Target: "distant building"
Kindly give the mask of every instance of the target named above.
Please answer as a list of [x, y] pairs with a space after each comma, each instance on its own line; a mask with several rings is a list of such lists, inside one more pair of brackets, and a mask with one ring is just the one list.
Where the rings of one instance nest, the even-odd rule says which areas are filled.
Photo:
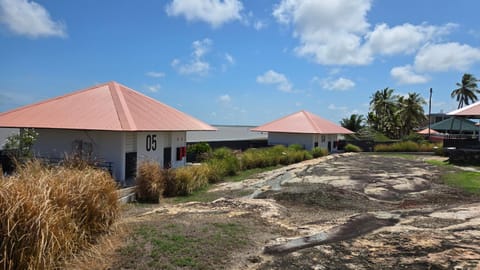
[[191, 131], [187, 132], [187, 144], [192, 144], [204, 142], [208, 143], [212, 148], [227, 147], [233, 149], [238, 149], [243, 150], [254, 147], [263, 147], [267, 146], [267, 132], [262, 132], [252, 131], [250, 130], [256, 126], [234, 125], [211, 125], [217, 130], [213, 131]]
[[215, 130], [214, 128], [186, 114], [120, 84], [115, 82], [109, 82], [78, 91], [62, 96], [12, 110], [0, 114], [0, 127], [17, 128], [35, 128], [39, 135], [33, 147], [34, 156], [50, 159], [61, 159], [68, 155], [80, 155], [86, 159], [93, 159], [103, 161], [110, 164], [112, 174], [117, 180], [121, 181], [135, 176], [138, 161], [145, 160], [153, 160], [166, 167], [176, 167], [183, 166], [186, 161], [186, 132], [194, 130]]
[[310, 150], [316, 147], [327, 149], [329, 152], [333, 152], [337, 150], [339, 140], [342, 139], [344, 134], [353, 134], [353, 132], [325, 119], [306, 111], [301, 111], [271, 122], [252, 129], [252, 131], [268, 132], [268, 145], [276, 145], [280, 144], [285, 145], [297, 144], [302, 145], [305, 149]]

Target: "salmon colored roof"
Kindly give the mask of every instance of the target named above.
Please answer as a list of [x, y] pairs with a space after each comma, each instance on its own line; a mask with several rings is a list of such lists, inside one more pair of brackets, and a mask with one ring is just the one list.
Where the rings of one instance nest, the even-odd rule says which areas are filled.
[[271, 122], [263, 125], [256, 128], [250, 129], [253, 131], [274, 132], [285, 133], [297, 133], [320, 134], [353, 134], [354, 132], [340, 126], [311, 113], [306, 111], [302, 111], [292, 114]]
[[144, 95], [116, 82], [108, 82], [58, 97], [22, 107], [0, 114], [0, 127], [33, 128], [75, 129], [88, 130], [131, 131], [171, 131], [216, 130], [207, 124], [160, 102]]
[[[417, 132], [416, 133], [424, 135], [428, 135], [429, 133], [432, 134], [441, 134], [441, 133], [433, 129], [426, 128], [426, 129], [421, 130]], [[430, 129], [430, 133], [429, 131]]]
[[480, 102], [477, 102], [472, 104], [456, 110], [449, 113], [446, 115], [457, 116], [461, 116], [471, 118], [480, 118]]

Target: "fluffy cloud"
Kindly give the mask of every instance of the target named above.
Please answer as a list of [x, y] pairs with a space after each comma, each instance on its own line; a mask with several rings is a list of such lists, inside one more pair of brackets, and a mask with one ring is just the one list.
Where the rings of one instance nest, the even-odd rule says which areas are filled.
[[292, 85], [284, 74], [278, 73], [272, 70], [268, 70], [268, 71], [263, 74], [264, 75], [257, 76], [256, 81], [261, 84], [267, 84], [276, 85], [278, 90], [285, 92], [292, 92]]
[[151, 72], [147, 72], [146, 75], [150, 77], [157, 78], [163, 78], [165, 75], [166, 74], [162, 72], [150, 71]]
[[369, 10], [371, 6], [371, 0], [359, 0], [355, 1], [347, 0], [327, 1], [305, 0], [282, 0], [280, 4], [275, 7], [273, 14], [277, 21], [284, 24], [291, 24], [295, 27], [294, 36], [299, 38], [300, 44], [296, 49], [296, 53], [301, 56], [310, 57], [314, 57], [315, 61], [321, 64], [334, 65], [360, 65], [369, 63], [372, 60], [368, 50], [361, 46], [362, 36], [368, 33], [369, 24], [366, 19], [366, 14]]
[[232, 55], [231, 55], [227, 53], [225, 55], [225, 60], [231, 65], [235, 64], [235, 60]]
[[187, 63], [182, 63], [182, 61], [178, 59], [174, 59], [171, 64], [173, 68], [177, 70], [180, 74], [185, 75], [208, 75], [210, 68], [210, 64], [204, 60], [204, 56], [210, 50], [212, 45], [212, 41], [206, 38], [206, 39], [194, 41], [192, 44], [193, 50], [190, 61]]
[[417, 74], [413, 71], [412, 66], [408, 65], [404, 66], [398, 67], [394, 67], [390, 72], [391, 75], [398, 83], [403, 84], [420, 84], [425, 83], [429, 81], [429, 78], [425, 76]]
[[52, 20], [49, 13], [44, 7], [33, 1], [23, 0], [0, 0], [0, 23], [6, 25], [9, 30], [16, 34], [26, 36], [33, 38], [54, 36], [61, 37], [66, 37], [66, 28], [64, 24], [60, 22], [56, 22]]
[[273, 9], [273, 15], [279, 23], [293, 26], [293, 35], [299, 39], [299, 44], [295, 49], [297, 55], [311, 59], [320, 64], [327, 65], [366, 65], [371, 63], [376, 55], [391, 55], [403, 53], [414, 53], [427, 43], [432, 42], [439, 42], [442, 37], [450, 33], [456, 24], [448, 24], [441, 26], [436, 26], [424, 24], [419, 25], [405, 24], [391, 27], [386, 24], [379, 24], [372, 28], [367, 19], [367, 14], [372, 6], [372, 0], [359, 0], [355, 1], [347, 0], [328, 1], [306, 0], [283, 0]]
[[221, 95], [218, 99], [219, 102], [223, 104], [228, 104], [230, 103], [232, 99], [231, 98], [228, 94], [224, 94], [226, 95]]
[[367, 35], [367, 46], [371, 49], [372, 53], [390, 54], [407, 53], [412, 53], [429, 41], [450, 33], [451, 29], [457, 26], [453, 24], [448, 24], [440, 27], [428, 25], [414, 25], [407, 23], [402, 25], [396, 26], [390, 28], [388, 25], [384, 24], [377, 25], [374, 30]]
[[153, 92], [158, 92], [161, 88], [160, 84], [157, 84], [153, 85], [147, 85], [146, 88], [148, 91]]
[[225, 23], [236, 20], [241, 20], [242, 17], [240, 13], [243, 8], [242, 2], [238, 0], [174, 0], [166, 7], [166, 11], [169, 16], [184, 16], [189, 21], [202, 21], [207, 23], [214, 27], [218, 27]]
[[354, 87], [356, 85], [355, 84], [352, 80], [345, 78], [341, 77], [335, 80], [329, 79], [327, 79], [322, 81], [322, 86], [324, 89], [333, 90], [341, 90], [339, 91], [347, 90]]
[[480, 61], [480, 49], [472, 47], [468, 45], [456, 43], [445, 43], [441, 44], [429, 44], [422, 48], [416, 55], [414, 63], [415, 70], [422, 72], [436, 72], [453, 70], [466, 71], [475, 63]]

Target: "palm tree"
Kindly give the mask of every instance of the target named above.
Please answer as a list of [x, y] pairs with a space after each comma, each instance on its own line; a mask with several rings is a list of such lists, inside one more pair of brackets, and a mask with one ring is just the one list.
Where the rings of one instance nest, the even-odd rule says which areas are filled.
[[395, 129], [397, 120], [395, 113], [397, 105], [396, 102], [396, 96], [392, 94], [394, 93], [394, 89], [388, 88], [376, 91], [371, 98], [370, 105], [370, 109], [371, 113], [369, 113], [368, 121], [371, 126], [378, 131], [388, 136], [396, 135], [394, 129]]
[[400, 122], [399, 136], [401, 137], [409, 134], [413, 129], [420, 126], [422, 122], [426, 120], [426, 117], [424, 113], [423, 106], [427, 103], [419, 94], [414, 92], [415, 93], [409, 93], [407, 97], [400, 96], [398, 99], [399, 108], [397, 112], [398, 118]]
[[469, 105], [470, 101], [473, 103], [474, 102], [478, 100], [476, 93], [480, 93], [480, 90], [479, 90], [476, 82], [479, 81], [471, 74], [465, 73], [462, 77], [462, 82], [460, 83], [456, 83], [456, 84], [459, 88], [456, 89], [452, 91], [451, 95], [452, 99], [456, 97], [457, 102], [459, 102], [458, 107], [458, 109], [462, 108], [465, 105]]
[[346, 128], [354, 132], [356, 132], [363, 128], [365, 119], [363, 115], [353, 114], [349, 117], [345, 118], [342, 119], [340, 123], [342, 127]]

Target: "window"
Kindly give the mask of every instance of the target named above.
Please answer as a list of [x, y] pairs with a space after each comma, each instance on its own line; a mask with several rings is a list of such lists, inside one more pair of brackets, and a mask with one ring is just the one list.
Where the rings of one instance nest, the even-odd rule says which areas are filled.
[[327, 136], [323, 135], [321, 137], [321, 141], [323, 144], [326, 140], [326, 137]]
[[186, 147], [177, 147], [176, 150], [176, 159], [177, 161], [181, 161], [186, 155]]

